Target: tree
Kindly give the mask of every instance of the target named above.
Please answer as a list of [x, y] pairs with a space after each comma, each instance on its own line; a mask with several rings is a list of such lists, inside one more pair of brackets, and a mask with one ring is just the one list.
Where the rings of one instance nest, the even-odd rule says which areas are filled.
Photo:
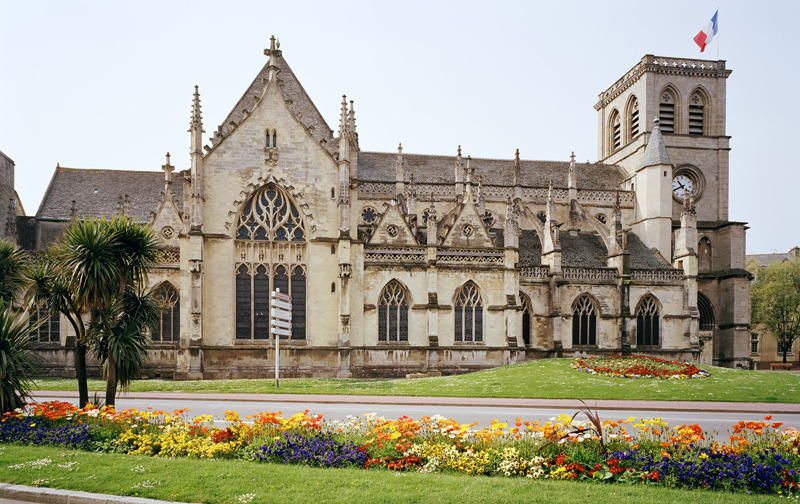
[[37, 358], [33, 351], [31, 334], [37, 330], [42, 321], [32, 322], [30, 317], [21, 317], [11, 306], [0, 299], [0, 413], [9, 412], [25, 405], [31, 385], [30, 376], [37, 372]]
[[87, 333], [82, 315], [83, 307], [74, 294], [68, 287], [63, 270], [58, 268], [58, 258], [61, 252], [57, 246], [50, 249], [35, 259], [26, 271], [26, 275], [31, 285], [30, 292], [34, 306], [45, 306], [49, 311], [63, 314], [75, 332], [76, 338], [75, 363], [79, 394], [79, 406], [82, 407], [89, 402], [86, 367]]
[[27, 262], [27, 255], [18, 247], [12, 243], [0, 239], [0, 299], [4, 300], [6, 305], [10, 306], [17, 301], [25, 288], [27, 284], [26, 279], [23, 273]]
[[[125, 385], [138, 374], [146, 357], [147, 339], [142, 336], [154, 323], [146, 307], [156, 304], [146, 300], [153, 295], [143, 290], [147, 282], [147, 269], [155, 264], [157, 239], [152, 229], [124, 217], [115, 217], [110, 220], [89, 218], [82, 221], [75, 220], [67, 228], [59, 241], [58, 263], [77, 302], [89, 309], [90, 319], [88, 335], [94, 349], [105, 364], [106, 386], [106, 404], [113, 406], [120, 378]], [[122, 375], [118, 374], [118, 363], [123, 364]]]
[[787, 354], [793, 343], [800, 335], [800, 259], [796, 258], [782, 263], [774, 263], [769, 265], [757, 275], [757, 279], [751, 286], [751, 318], [753, 323], [763, 326], [776, 340], [783, 351], [783, 362], [787, 363]]

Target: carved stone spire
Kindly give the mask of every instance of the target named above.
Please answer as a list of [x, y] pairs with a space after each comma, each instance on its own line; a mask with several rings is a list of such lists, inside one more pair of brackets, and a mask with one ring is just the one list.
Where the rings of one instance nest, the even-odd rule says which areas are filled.
[[396, 194], [402, 194], [405, 192], [404, 187], [404, 181], [405, 177], [404, 170], [404, 161], [402, 149], [402, 145], [400, 142], [398, 146], [398, 151], [396, 159]]
[[408, 209], [409, 215], [416, 215], [417, 208], [416, 187], [414, 179], [414, 175], [412, 172], [410, 175], [410, 181], [408, 186], [407, 195], [407, 199]]
[[569, 197], [570, 201], [577, 200], [577, 179], [575, 157], [574, 150], [570, 157], [570, 161], [568, 173], [568, 185]]
[[345, 137], [347, 132], [348, 126], [348, 113], [346, 95], [342, 95], [343, 100], [342, 101], [340, 109], [340, 121], [338, 135], [339, 133], [340, 138]]
[[281, 56], [282, 52], [278, 49], [280, 44], [278, 41], [276, 45], [276, 39], [274, 35], [270, 39], [270, 48], [263, 51], [265, 55], [269, 56], [269, 62], [268, 67], [269, 74], [268, 78], [270, 82], [274, 81], [276, 77], [278, 71], [277, 62], [277, 57]]
[[485, 215], [485, 192], [482, 185], [482, 175], [478, 177], [477, 202], [478, 214], [482, 217]]
[[117, 211], [120, 216], [130, 216], [130, 199], [128, 194], [123, 195], [125, 196], [120, 196], [118, 200], [118, 206]]
[[515, 156], [514, 166], [513, 181], [513, 199], [518, 200], [522, 198], [521, 177], [521, 173], [520, 156], [519, 149], [516, 149]]
[[349, 132], [351, 136], [351, 140], [357, 145], [357, 135], [355, 113], [354, 108], [354, 104], [353, 100], [350, 100], [350, 107], [348, 117], [348, 126]]
[[202, 118], [199, 90], [199, 86], [195, 85], [195, 90], [193, 98], [193, 102], [191, 119], [189, 132], [200, 131], [204, 133], [203, 129]]
[[463, 186], [464, 176], [464, 168], [462, 158], [461, 146], [459, 144], [455, 164], [455, 194], [462, 194], [464, 190], [464, 184]]
[[165, 165], [162, 165], [162, 169], [164, 172], [165, 177], [164, 180], [164, 194], [168, 201], [171, 196], [171, 192], [170, 188], [172, 183], [172, 173], [175, 167], [170, 164], [170, 155], [167, 151], [166, 157], [166, 161]]

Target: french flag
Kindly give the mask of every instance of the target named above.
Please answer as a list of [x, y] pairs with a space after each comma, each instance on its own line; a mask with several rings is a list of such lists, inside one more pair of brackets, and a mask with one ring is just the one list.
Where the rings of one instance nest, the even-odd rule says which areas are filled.
[[693, 39], [703, 52], [706, 46], [711, 43], [713, 37], [717, 34], [718, 28], [718, 10], [717, 10], [711, 20], [704, 29], [697, 34]]

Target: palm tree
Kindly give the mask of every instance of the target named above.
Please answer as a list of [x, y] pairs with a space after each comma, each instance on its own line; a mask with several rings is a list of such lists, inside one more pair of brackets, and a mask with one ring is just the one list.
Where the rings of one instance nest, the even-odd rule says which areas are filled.
[[11, 306], [18, 298], [26, 286], [26, 280], [23, 274], [24, 269], [27, 262], [27, 254], [14, 244], [0, 239], [0, 299], [4, 300], [7, 306]]
[[61, 252], [57, 247], [53, 247], [35, 259], [25, 273], [31, 285], [30, 292], [31, 300], [34, 306], [46, 306], [50, 312], [56, 312], [63, 314], [75, 332], [76, 338], [75, 365], [79, 391], [79, 406], [82, 407], [89, 402], [86, 367], [86, 352], [87, 346], [86, 329], [82, 315], [83, 311], [82, 306], [70, 289], [62, 270], [58, 268], [57, 258]]
[[[125, 309], [146, 304], [146, 300], [131, 301], [139, 295], [148, 296], [141, 290], [147, 282], [147, 268], [154, 265], [157, 240], [153, 229], [123, 217], [115, 217], [110, 220], [89, 218], [82, 221], [75, 220], [66, 229], [59, 242], [59, 267], [63, 270], [68, 285], [78, 303], [87, 307], [90, 314], [89, 336], [95, 339], [93, 346], [105, 363], [106, 385], [106, 404], [113, 406], [120, 378], [118, 374], [118, 359], [123, 358], [125, 367], [123, 378], [123, 384], [133, 377], [131, 364], [136, 368], [134, 374], [138, 374], [146, 354], [147, 339], [141, 337], [149, 325], [154, 325], [144, 312], [128, 313]], [[128, 358], [124, 350], [144, 348], [139, 357]], [[131, 336], [138, 336], [138, 344], [131, 346]]]
[[32, 322], [30, 317], [20, 317], [10, 304], [6, 305], [4, 301], [0, 300], [0, 413], [9, 412], [25, 405], [31, 385], [29, 377], [37, 371], [37, 357], [33, 352], [31, 334], [36, 331], [42, 322]]

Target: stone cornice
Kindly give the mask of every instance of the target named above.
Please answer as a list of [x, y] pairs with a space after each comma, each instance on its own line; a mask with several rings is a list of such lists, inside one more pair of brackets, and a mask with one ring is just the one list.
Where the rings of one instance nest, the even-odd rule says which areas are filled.
[[650, 55], [645, 55], [640, 62], [631, 69], [621, 78], [598, 96], [599, 102], [593, 107], [598, 110], [607, 105], [621, 94], [634, 83], [646, 72], [651, 72], [663, 74], [713, 78], [726, 78], [733, 72], [725, 68], [726, 59], [717, 61], [680, 58], [673, 58]]

